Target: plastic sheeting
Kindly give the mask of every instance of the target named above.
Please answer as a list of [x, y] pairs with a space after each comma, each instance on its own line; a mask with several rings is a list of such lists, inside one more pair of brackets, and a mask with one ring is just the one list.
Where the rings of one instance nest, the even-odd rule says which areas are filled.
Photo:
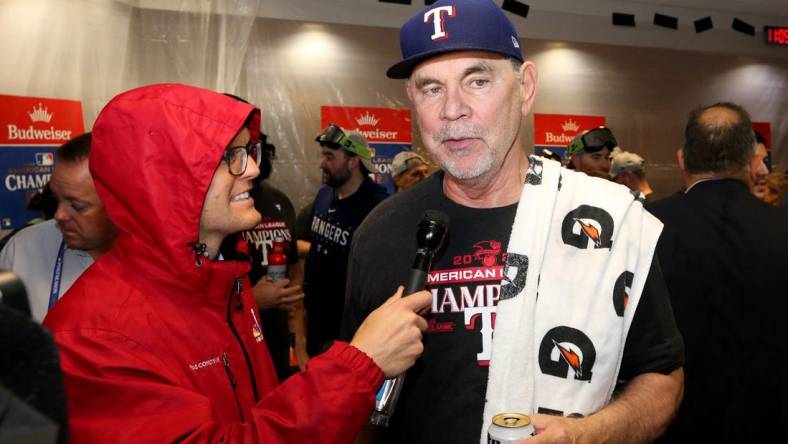
[[[398, 29], [279, 20], [256, 17], [266, 0], [170, 0], [167, 10], [138, 7], [140, 0], [6, 0], [0, 3], [0, 93], [77, 99], [83, 102], [86, 127], [90, 129], [102, 106], [117, 93], [141, 85], [159, 82], [181, 82], [240, 95], [263, 109], [263, 128], [278, 149], [271, 182], [289, 195], [297, 209], [309, 204], [320, 184], [319, 152], [313, 140], [320, 129], [320, 105], [408, 108], [403, 82], [385, 78], [385, 69], [399, 58]], [[740, 103], [751, 111], [754, 120], [772, 122], [773, 160], [779, 169], [788, 168], [788, 60], [605, 45], [523, 40], [525, 58], [535, 60], [539, 74], [535, 113], [604, 115], [623, 148], [642, 154], [649, 166], [648, 174], [658, 197], [669, 194], [681, 185], [674, 154], [682, 139], [683, 127], [689, 110], [697, 105], [729, 100]], [[524, 127], [527, 150], [533, 137], [530, 117]], [[421, 150], [417, 131], [414, 127], [414, 149]]]

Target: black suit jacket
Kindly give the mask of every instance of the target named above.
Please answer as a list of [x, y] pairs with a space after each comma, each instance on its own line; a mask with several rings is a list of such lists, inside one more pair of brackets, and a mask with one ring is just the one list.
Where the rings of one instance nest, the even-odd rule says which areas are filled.
[[788, 415], [788, 359], [788, 213], [768, 206], [752, 196], [744, 183], [730, 179], [699, 182], [685, 194], [677, 195], [652, 203], [647, 208], [665, 224], [657, 250], [671, 298], [677, 324], [684, 337], [686, 354], [684, 403], [663, 442], [763, 442], [766, 436], [773, 435], [780, 441], [785, 440]]

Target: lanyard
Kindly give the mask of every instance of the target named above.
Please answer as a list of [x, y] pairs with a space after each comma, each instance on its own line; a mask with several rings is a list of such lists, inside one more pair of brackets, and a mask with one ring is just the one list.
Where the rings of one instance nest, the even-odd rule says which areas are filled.
[[61, 241], [57, 258], [55, 264], [53, 272], [50, 296], [48, 310], [52, 308], [58, 300], [62, 273], [64, 252], [64, 241]]

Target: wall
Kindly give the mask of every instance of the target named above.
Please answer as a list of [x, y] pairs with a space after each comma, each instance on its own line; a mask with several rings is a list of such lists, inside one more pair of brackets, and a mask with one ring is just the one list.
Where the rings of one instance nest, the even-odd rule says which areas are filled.
[[[8, 94], [39, 95], [83, 100], [86, 125], [89, 129], [102, 106], [116, 93], [147, 83], [177, 81], [237, 94], [263, 107], [264, 128], [279, 149], [272, 182], [289, 194], [297, 209], [309, 203], [319, 185], [318, 154], [313, 139], [320, 129], [319, 106], [328, 105], [408, 107], [402, 81], [389, 80], [383, 75], [387, 67], [399, 58], [398, 29], [340, 24], [322, 24], [238, 15], [217, 15], [205, 1], [202, 10], [185, 12], [142, 9], [123, 4], [95, 0], [34, 2], [8, 0], [0, 5], [0, 58], [14, 61], [0, 66], [0, 92]], [[664, 49], [526, 39], [522, 43], [527, 58], [535, 61], [540, 72], [535, 112], [606, 115], [623, 148], [641, 153], [649, 162], [649, 175], [658, 195], [666, 195], [680, 186], [673, 153], [682, 141], [682, 130], [688, 111], [694, 106], [725, 100], [739, 102], [751, 111], [754, 121], [771, 121], [775, 161], [780, 170], [788, 167], [788, 58], [732, 55]], [[527, 140], [531, 140], [531, 127], [526, 125]]]

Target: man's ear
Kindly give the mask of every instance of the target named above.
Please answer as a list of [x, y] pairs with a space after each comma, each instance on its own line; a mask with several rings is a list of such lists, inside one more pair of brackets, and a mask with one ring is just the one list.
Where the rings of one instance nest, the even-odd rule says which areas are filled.
[[676, 152], [676, 155], [679, 168], [681, 172], [686, 174], [685, 164], [684, 161], [683, 148], [678, 148]]
[[536, 91], [536, 86], [538, 75], [535, 65], [529, 61], [525, 61], [520, 68], [520, 82], [519, 86], [521, 95], [523, 99], [523, 103], [521, 111], [523, 116], [527, 116], [531, 111], [534, 102]]
[[361, 157], [360, 157], [356, 155], [347, 155], [348, 159], [349, 165], [351, 169], [360, 169], [361, 167]]

